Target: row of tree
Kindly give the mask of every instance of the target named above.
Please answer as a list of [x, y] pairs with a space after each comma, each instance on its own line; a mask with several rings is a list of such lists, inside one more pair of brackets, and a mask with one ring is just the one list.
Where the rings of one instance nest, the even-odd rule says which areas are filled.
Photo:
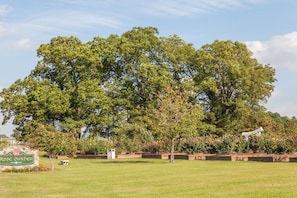
[[[30, 119], [56, 130], [71, 133], [78, 139], [81, 134], [81, 129], [86, 129], [93, 136], [99, 135], [106, 138], [148, 141], [166, 136], [173, 141], [177, 138], [187, 135], [196, 136], [211, 134], [221, 135], [225, 133], [235, 133], [253, 129], [261, 125], [270, 127], [268, 131], [272, 133], [279, 132], [278, 124], [274, 129], [270, 124], [275, 121], [272, 113], [266, 113], [263, 105], [267, 100], [273, 91], [275, 79], [275, 70], [269, 65], [260, 64], [253, 56], [244, 43], [229, 41], [215, 41], [211, 44], [207, 44], [196, 50], [193, 45], [186, 42], [176, 35], [166, 37], [158, 36], [158, 30], [153, 27], [136, 27], [120, 35], [111, 35], [107, 38], [96, 37], [91, 41], [84, 43], [75, 37], [56, 37], [46, 44], [42, 44], [36, 52], [40, 59], [36, 66], [28, 76], [23, 79], [18, 80], [0, 93], [2, 99], [0, 106], [4, 118], [3, 125], [11, 118], [17, 127], [13, 136], [21, 139], [30, 132], [25, 128]], [[296, 119], [288, 119], [293, 124], [296, 128]], [[295, 133], [295, 127], [288, 131]]]

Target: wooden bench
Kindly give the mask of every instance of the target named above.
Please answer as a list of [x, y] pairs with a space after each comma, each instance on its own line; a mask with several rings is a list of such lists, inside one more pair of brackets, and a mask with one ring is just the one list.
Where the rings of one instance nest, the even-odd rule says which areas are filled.
[[69, 164], [69, 160], [62, 160], [60, 161], [61, 165], [68, 165]]

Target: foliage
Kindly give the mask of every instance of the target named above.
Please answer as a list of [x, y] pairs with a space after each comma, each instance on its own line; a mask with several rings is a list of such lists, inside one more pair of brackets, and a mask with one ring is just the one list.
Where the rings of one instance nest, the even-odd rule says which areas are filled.
[[[264, 135], [260, 137], [254, 136], [250, 136], [248, 140], [245, 140], [245, 138], [234, 135], [226, 135], [222, 137], [208, 136], [203, 136], [195, 138], [185, 138], [176, 143], [176, 151], [179, 152], [191, 154], [196, 153], [226, 154], [239, 153], [249, 153], [251, 152], [256, 153], [279, 154], [287, 154], [295, 152], [297, 148], [297, 145], [295, 141], [296, 137], [292, 139], [292, 137], [288, 138], [275, 138]], [[152, 144], [147, 144], [143, 149], [143, 151], [160, 152], [165, 152], [161, 148], [162, 142], [150, 143]]]
[[201, 122], [201, 124], [198, 129], [198, 136], [223, 136], [224, 134], [224, 130], [221, 128], [219, 128], [215, 125], [204, 122]]
[[76, 142], [73, 136], [73, 135], [56, 131], [56, 132], [49, 131], [42, 125], [33, 121], [26, 126], [27, 128], [31, 128], [30, 134], [28, 134], [24, 140], [24, 142], [25, 142], [31, 146], [31, 147], [40, 149], [40, 150], [48, 152], [51, 156], [56, 157], [54, 156], [61, 155], [74, 154], [76, 150]]
[[155, 141], [147, 143], [146, 144], [142, 146], [142, 150], [143, 152], [156, 153], [167, 153], [169, 149], [170, 151], [169, 145], [169, 141]]
[[213, 124], [220, 128], [227, 130], [233, 129], [240, 130], [246, 127], [253, 127], [255, 116], [258, 112], [262, 112], [264, 109], [260, 102], [265, 102], [273, 90], [273, 84], [275, 80], [274, 76], [275, 72], [271, 66], [259, 64], [256, 59], [252, 58], [252, 54], [243, 43], [228, 41], [215, 41], [211, 44], [207, 44], [197, 51], [195, 62], [196, 75], [194, 79], [200, 89], [199, 98], [201, 102], [204, 106], [207, 113], [206, 119], [207, 123]]
[[[109, 140], [113, 140], [118, 150], [129, 153], [139, 151], [144, 145], [168, 139], [172, 151], [181, 149], [178, 140], [182, 138], [204, 138], [205, 146], [199, 139], [196, 146], [195, 141], [185, 143], [184, 147], [189, 152], [200, 151], [213, 153], [238, 152], [244, 152], [248, 150], [274, 152], [277, 147], [280, 152], [288, 152], [295, 149], [288, 146], [282, 147], [281, 143], [268, 139], [259, 141], [251, 139], [249, 144], [238, 137], [228, 136], [241, 131], [249, 131], [259, 126], [263, 127], [269, 136], [277, 138], [284, 136], [292, 137], [296, 135], [297, 129], [297, 119], [279, 115], [278, 113], [266, 112], [263, 105], [271, 94], [273, 89], [275, 70], [269, 65], [264, 65], [258, 62], [244, 44], [237, 41], [215, 41], [198, 49], [194, 48], [193, 44], [186, 42], [177, 35], [165, 37], [159, 35], [158, 29], [153, 27], [135, 27], [121, 35], [111, 35], [105, 38], [98, 36], [92, 40], [84, 43], [78, 38], [72, 36], [68, 37], [61, 36], [53, 38], [47, 43], [43, 44], [37, 49], [38, 63], [29, 75], [16, 81], [9, 87], [2, 90], [0, 94], [1, 99], [0, 104], [1, 111], [4, 117], [3, 124], [7, 123], [11, 118], [16, 127], [14, 135], [18, 140], [29, 139], [25, 137], [40, 130], [31, 125], [31, 121], [44, 125], [46, 129], [42, 133], [59, 130], [55, 135], [61, 137], [66, 134], [72, 134], [76, 140], [80, 138], [82, 127], [90, 131], [92, 137], [100, 136]], [[43, 135], [49, 138], [56, 139], [50, 135]], [[63, 154], [65, 149], [59, 148]]]
[[96, 137], [92, 137], [88, 138], [78, 139], [78, 148], [77, 148], [81, 153], [82, 154], [96, 154], [94, 155], [102, 154], [106, 154], [107, 150], [108, 149], [113, 148], [113, 144], [109, 141], [100, 139]]
[[44, 170], [40, 170], [39, 167], [27, 168], [14, 168], [14, 167], [11, 169], [6, 169], [2, 172], [18, 173], [32, 172], [41, 171], [46, 171]]
[[174, 161], [174, 148], [176, 140], [182, 137], [193, 136], [196, 132], [198, 128], [200, 121], [203, 117], [203, 113], [199, 106], [191, 104], [188, 100], [190, 96], [185, 93], [181, 93], [177, 90], [173, 90], [170, 86], [166, 92], [160, 95], [158, 102], [158, 106], [148, 109], [148, 120], [151, 124], [151, 128], [155, 129], [154, 133], [158, 133], [162, 137], [169, 139], [171, 141], [169, 142], [171, 149], [171, 157], [170, 162], [173, 163]]
[[234, 136], [228, 135], [227, 135], [223, 137], [219, 139], [219, 140], [216, 146], [218, 148], [216, 149], [219, 154], [224, 153], [233, 153], [235, 151], [236, 143], [234, 140], [235, 139]]
[[74, 133], [78, 138], [82, 127], [96, 126], [101, 125], [105, 126], [111, 122], [111, 114], [108, 114], [112, 109], [111, 101], [103, 89], [100, 85], [102, 64], [100, 58], [91, 50], [87, 44], [83, 44], [80, 40], [74, 37], [58, 37], [52, 39], [50, 43], [41, 45], [38, 50], [38, 56], [42, 58], [38, 63], [36, 68], [32, 71], [30, 75], [23, 80], [18, 80], [8, 88], [3, 90], [1, 95], [4, 99], [0, 104], [4, 117], [4, 123], [11, 118], [15, 118], [13, 123], [20, 126], [19, 130], [23, 131], [24, 122], [28, 117], [31, 119], [46, 125], [52, 125], [56, 127], [58, 123], [62, 129], [68, 132]]
[[115, 129], [114, 133], [113, 138], [114, 143], [117, 149], [116, 149], [119, 153], [123, 152], [124, 153], [134, 153], [140, 151], [142, 145], [147, 143], [153, 141], [154, 137], [153, 137], [151, 132], [146, 129], [143, 123], [139, 120], [133, 119], [136, 121], [133, 123], [129, 123], [127, 122], [122, 125], [116, 129]]
[[54, 168], [54, 159], [55, 159], [57, 155], [74, 155], [77, 149], [76, 144], [75, 138], [74, 138], [73, 134], [64, 133], [56, 131], [57, 132], [49, 131], [48, 131], [46, 127], [43, 125], [34, 121], [32, 121], [28, 123], [25, 128], [28, 133], [25, 137], [23, 141], [28, 144], [28, 146], [42, 150], [47, 152], [49, 157], [51, 161], [51, 169], [53, 172]]
[[205, 143], [205, 138], [191, 138], [189, 139], [184, 139], [178, 144], [180, 144], [179, 148], [180, 146], [179, 152], [184, 152], [188, 154], [199, 153], [205, 153], [207, 150], [207, 145]]
[[52, 125], [58, 118], [62, 116], [66, 113], [69, 106], [68, 95], [65, 95], [56, 85], [52, 85], [48, 80], [41, 81], [37, 81], [30, 77], [27, 77], [23, 80], [19, 80], [14, 83], [11, 87], [2, 91], [1, 95], [4, 99], [1, 103], [1, 108], [4, 115], [4, 122], [14, 117], [13, 124], [18, 125], [17, 131], [17, 135], [18, 133], [22, 134], [15, 137], [21, 140], [26, 134], [25, 130], [24, 132], [24, 127], [29, 120], [34, 120], [38, 122], [42, 123], [46, 125]]
[[0, 149], [1, 151], [4, 147], [9, 146], [9, 142], [5, 140], [3, 141], [4, 140], [0, 141]]
[[123, 138], [115, 138], [114, 142], [117, 153], [132, 153], [139, 152], [140, 150], [141, 144], [138, 143], [140, 142], [134, 141], [132, 139], [125, 137], [121, 137]]
[[266, 128], [264, 129], [272, 135], [277, 137], [286, 136], [292, 136], [296, 135], [297, 131], [297, 121], [296, 117], [289, 118], [286, 116], [282, 116], [278, 113], [267, 112], [267, 113], [263, 115], [259, 121], [261, 125], [262, 126]]
[[254, 144], [251, 146], [250, 146], [254, 153], [255, 152], [273, 153], [277, 154], [292, 153], [296, 151], [297, 147], [296, 142], [289, 138], [280, 138], [282, 139], [276, 138], [269, 138], [265, 136], [258, 138], [254, 137], [250, 139], [249, 143], [250, 142]]
[[245, 138], [240, 138], [236, 137], [238, 138], [234, 137], [236, 138], [235, 142], [236, 140], [235, 148], [235, 152], [242, 153], [246, 153], [250, 151], [249, 146], [249, 141], [246, 141]]
[[41, 171], [48, 171], [48, 168], [45, 166], [41, 164], [39, 164], [38, 170]]
[[31, 172], [44, 171], [48, 171], [48, 168], [45, 166], [41, 164], [40, 165], [35, 167], [29, 168], [14, 168], [14, 167], [11, 169], [6, 169], [2, 172], [18, 173]]

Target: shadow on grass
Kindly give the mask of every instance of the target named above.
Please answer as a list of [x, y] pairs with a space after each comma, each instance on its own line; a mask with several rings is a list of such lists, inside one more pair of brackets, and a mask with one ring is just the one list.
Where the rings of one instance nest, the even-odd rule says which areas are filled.
[[146, 160], [122, 160], [114, 159], [116, 160], [111, 160], [103, 161], [103, 160], [99, 162], [98, 161], [95, 163], [108, 164], [147, 164], [152, 163], [150, 164], [157, 163], [169, 163], [166, 161], [167, 162], [163, 161]]

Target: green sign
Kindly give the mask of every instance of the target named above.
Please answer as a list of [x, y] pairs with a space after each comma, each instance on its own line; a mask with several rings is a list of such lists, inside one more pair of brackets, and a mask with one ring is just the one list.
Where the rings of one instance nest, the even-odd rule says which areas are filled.
[[30, 165], [34, 163], [34, 155], [32, 154], [26, 154], [22, 152], [10, 152], [4, 155], [0, 155], [0, 165], [9, 166], [17, 166]]

